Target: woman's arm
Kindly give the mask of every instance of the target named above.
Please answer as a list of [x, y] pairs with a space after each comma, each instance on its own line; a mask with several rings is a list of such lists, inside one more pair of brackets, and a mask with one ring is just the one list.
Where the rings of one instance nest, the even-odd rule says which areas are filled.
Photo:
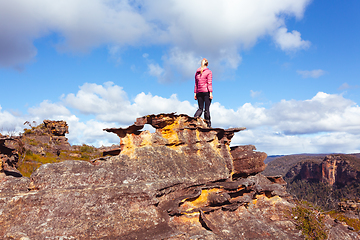
[[212, 84], [212, 73], [211, 70], [207, 77], [207, 82], [208, 90], [210, 93], [210, 99], [213, 99], [213, 96], [212, 91], [213, 93]]

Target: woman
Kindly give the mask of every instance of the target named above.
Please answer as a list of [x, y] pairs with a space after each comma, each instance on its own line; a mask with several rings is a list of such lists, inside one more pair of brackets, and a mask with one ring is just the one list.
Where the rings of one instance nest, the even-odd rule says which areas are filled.
[[198, 107], [199, 107], [194, 116], [195, 117], [199, 117], [201, 116], [204, 109], [204, 103], [205, 105], [204, 117], [209, 128], [210, 126], [211, 128], [210, 114], [210, 110], [209, 110], [211, 102], [213, 98], [212, 91], [212, 71], [207, 68], [208, 64], [208, 63], [207, 59], [203, 58], [201, 62], [201, 67], [198, 68], [195, 75], [195, 80], [194, 99], [199, 101], [198, 102]]

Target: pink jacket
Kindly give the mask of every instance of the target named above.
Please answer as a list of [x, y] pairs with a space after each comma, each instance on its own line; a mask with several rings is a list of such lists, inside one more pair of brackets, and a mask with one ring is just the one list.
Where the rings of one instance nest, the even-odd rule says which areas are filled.
[[201, 67], [197, 69], [195, 76], [195, 84], [194, 93], [205, 92], [212, 92], [212, 72], [208, 68], [204, 68], [203, 71], [202, 75], [201, 73]]

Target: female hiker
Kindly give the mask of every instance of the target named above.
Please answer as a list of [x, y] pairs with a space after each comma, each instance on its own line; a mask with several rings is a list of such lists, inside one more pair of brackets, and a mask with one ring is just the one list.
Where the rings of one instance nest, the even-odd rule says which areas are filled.
[[[201, 116], [203, 111], [204, 111], [204, 117], [209, 128], [210, 126], [211, 128], [210, 113], [210, 107], [211, 101], [213, 98], [212, 91], [212, 71], [207, 68], [208, 64], [208, 63], [207, 59], [203, 58], [201, 62], [201, 67], [198, 68], [195, 75], [195, 79], [194, 98], [196, 100], [198, 100], [198, 109], [195, 114], [194, 117], [199, 117]], [[205, 106], [205, 112], [204, 109], [204, 104]]]

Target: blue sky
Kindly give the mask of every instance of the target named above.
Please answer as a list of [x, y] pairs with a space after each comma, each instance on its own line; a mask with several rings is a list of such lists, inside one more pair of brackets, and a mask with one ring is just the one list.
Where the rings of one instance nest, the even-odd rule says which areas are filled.
[[164, 112], [174, 112], [192, 115], [196, 110], [196, 103], [193, 99], [194, 74], [203, 56], [209, 60], [209, 67], [213, 72], [214, 99], [211, 108], [213, 127], [246, 127], [248, 130], [235, 134], [232, 145], [254, 144], [258, 150], [270, 154], [317, 153], [339, 152], [344, 153], [360, 152], [360, 67], [360, 18], [357, 13], [360, 8], [360, 0], [339, 1], [331, 0], [284, 0], [232, 1], [120, 0], [93, 1], [77, 0], [50, 1], [42, 0], [0, 0], [0, 79], [2, 90], [0, 96], [0, 131], [4, 134], [22, 131], [24, 121], [35, 121], [39, 124], [45, 119], [66, 120], [70, 128], [69, 141], [73, 144], [108, 145], [119, 142], [117, 137], [102, 131], [106, 127], [124, 127], [133, 123], [137, 117]]

